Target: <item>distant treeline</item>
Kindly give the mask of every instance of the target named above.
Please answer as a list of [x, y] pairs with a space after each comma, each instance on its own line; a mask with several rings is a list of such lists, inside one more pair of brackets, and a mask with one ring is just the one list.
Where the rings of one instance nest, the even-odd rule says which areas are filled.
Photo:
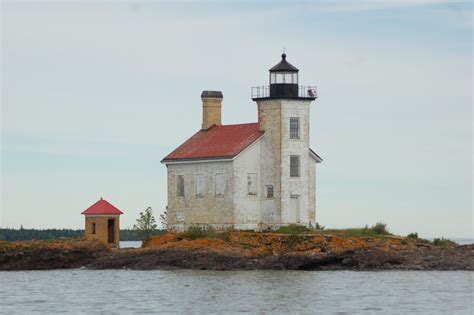
[[[18, 229], [0, 228], [0, 241], [10, 241], [33, 240], [42, 240], [62, 238], [80, 237], [84, 236], [84, 229], [73, 230], [75, 229], [26, 229], [22, 228]], [[120, 241], [140, 241], [141, 239], [134, 230], [128, 229], [122, 229], [120, 232]], [[159, 230], [155, 234], [160, 234], [163, 232]]]

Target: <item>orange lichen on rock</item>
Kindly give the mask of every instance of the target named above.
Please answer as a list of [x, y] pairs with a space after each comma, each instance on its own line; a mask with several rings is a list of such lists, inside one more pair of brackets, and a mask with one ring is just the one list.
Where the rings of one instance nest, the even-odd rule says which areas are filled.
[[340, 253], [351, 250], [368, 249], [376, 247], [384, 251], [399, 250], [415, 247], [415, 242], [394, 238], [389, 238], [377, 239], [369, 237], [339, 237], [334, 235], [312, 234], [287, 234], [263, 232], [246, 232], [233, 231], [227, 232], [227, 238], [217, 236], [212, 238], [196, 239], [183, 238], [176, 234], [169, 234], [151, 237], [144, 242], [143, 247], [148, 248], [171, 248], [195, 251], [195, 250], [216, 252], [224, 254], [236, 254], [248, 257], [270, 255], [278, 255], [293, 252], [299, 252], [318, 253], [323, 252]]
[[92, 261], [94, 258], [104, 254], [110, 252], [110, 248], [98, 241], [90, 241], [82, 239], [57, 239], [55, 240], [41, 240], [27, 241], [5, 242], [0, 242], [0, 270], [16, 270], [47, 269], [78, 268]]
[[0, 242], [0, 252], [16, 251], [21, 250], [35, 250], [39, 249], [54, 250], [62, 250], [85, 249], [98, 249], [106, 246], [94, 240], [91, 240], [78, 238], [76, 239], [65, 239], [43, 240], [22, 241], [6, 242]]
[[180, 241], [179, 240], [175, 234], [174, 234], [168, 233], [170, 234], [158, 235], [146, 238], [143, 242], [142, 247], [158, 247], [167, 243]]

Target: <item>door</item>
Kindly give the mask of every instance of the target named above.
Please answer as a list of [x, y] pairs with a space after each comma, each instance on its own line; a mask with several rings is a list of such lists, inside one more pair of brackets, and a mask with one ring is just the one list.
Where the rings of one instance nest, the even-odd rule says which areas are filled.
[[300, 204], [299, 195], [291, 195], [290, 202], [291, 216], [294, 221], [290, 223], [299, 223], [301, 222], [300, 213]]
[[115, 219], [109, 219], [108, 222], [108, 243], [113, 243], [115, 242], [114, 229], [115, 223]]

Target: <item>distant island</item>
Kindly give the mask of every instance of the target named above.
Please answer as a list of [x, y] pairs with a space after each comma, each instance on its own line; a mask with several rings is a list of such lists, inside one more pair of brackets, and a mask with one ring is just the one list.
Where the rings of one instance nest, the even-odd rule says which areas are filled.
[[406, 237], [392, 235], [377, 225], [371, 228], [334, 230], [310, 230], [303, 227], [283, 227], [276, 231], [268, 232], [240, 231], [218, 231], [196, 227], [180, 233], [170, 233], [148, 237], [143, 243], [142, 248], [131, 248], [117, 249], [97, 241], [80, 238], [9, 242], [0, 240], [0, 270], [38, 270], [76, 268], [99, 269], [130, 269], [139, 270], [162, 269], [239, 270], [269, 269], [308, 270], [474, 270], [474, 245], [459, 245], [446, 239], [436, 239], [432, 241], [421, 239], [414, 233]]
[[[67, 238], [82, 237], [84, 234], [84, 229], [26, 229], [22, 227], [18, 229], [0, 228], [0, 241], [17, 241], [40, 240], [47, 240], [63, 238]], [[133, 229], [120, 229], [120, 236], [122, 241], [140, 241], [142, 240], [141, 236], [136, 233]], [[155, 233], [158, 234], [162, 234], [166, 233], [166, 230], [156, 230]]]

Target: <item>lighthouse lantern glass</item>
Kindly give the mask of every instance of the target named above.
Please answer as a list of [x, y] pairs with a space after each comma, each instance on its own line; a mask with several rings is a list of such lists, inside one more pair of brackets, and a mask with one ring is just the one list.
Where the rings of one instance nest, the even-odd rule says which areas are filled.
[[270, 78], [270, 84], [298, 84], [298, 74], [293, 72], [277, 72], [275, 73], [271, 73]]

